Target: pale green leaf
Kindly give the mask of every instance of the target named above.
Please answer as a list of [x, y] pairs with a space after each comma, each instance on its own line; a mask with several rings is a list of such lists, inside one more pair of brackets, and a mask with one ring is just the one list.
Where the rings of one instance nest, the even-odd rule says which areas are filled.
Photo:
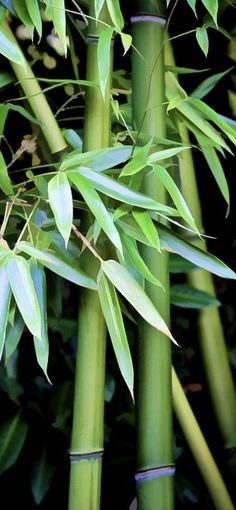
[[89, 168], [81, 167], [77, 170], [68, 171], [69, 178], [76, 184], [76, 176], [81, 175], [85, 177], [94, 187], [94, 188], [108, 196], [122, 202], [139, 207], [158, 211], [164, 214], [169, 215], [178, 214], [174, 209], [159, 203], [145, 195], [141, 193], [134, 191], [127, 186], [121, 184], [112, 178], [100, 173], [95, 172]]
[[205, 56], [206, 57], [207, 57], [209, 48], [209, 41], [208, 34], [206, 29], [202, 27], [198, 27], [196, 31], [196, 38], [199, 45]]
[[3, 156], [1, 150], [0, 153], [0, 188], [5, 194], [6, 195], [11, 195], [14, 193], [10, 178], [9, 177], [6, 164]]
[[36, 357], [39, 365], [42, 369], [46, 376], [49, 382], [50, 382], [47, 372], [49, 352], [48, 332], [47, 321], [47, 309], [46, 286], [46, 279], [44, 269], [34, 260], [32, 260], [30, 266], [32, 279], [33, 281], [40, 309], [41, 319], [41, 331], [40, 338], [34, 337], [34, 345]]
[[110, 73], [111, 53], [110, 48], [111, 50], [111, 42], [113, 33], [113, 29], [110, 27], [105, 27], [102, 31], [99, 37], [98, 46], [97, 51], [98, 49], [98, 59], [99, 81], [100, 87], [103, 98], [105, 98], [106, 89]]
[[143, 289], [135, 279], [131, 275], [127, 269], [114, 260], [108, 260], [102, 263], [102, 269], [110, 281], [125, 298], [136, 310], [149, 324], [169, 337], [172, 341], [176, 343], [171, 334], [165, 322]]
[[65, 241], [66, 247], [70, 236], [73, 218], [73, 206], [72, 195], [70, 186], [66, 173], [59, 172], [48, 182], [48, 190], [49, 202], [53, 212], [55, 219], [56, 224], [58, 229]]
[[41, 317], [39, 305], [33, 282], [30, 271], [29, 265], [25, 259], [20, 256], [12, 255], [7, 264], [7, 271], [10, 284], [17, 306], [23, 318], [25, 323], [32, 334], [40, 338], [41, 332]]
[[89, 167], [97, 172], [101, 172], [114, 167], [118, 165], [127, 161], [132, 153], [133, 147], [129, 145], [130, 146], [124, 146], [99, 149], [83, 153], [76, 151], [67, 156], [60, 166], [60, 170], [64, 171], [70, 169], [74, 167], [82, 166]]
[[82, 152], [83, 141], [82, 140], [78, 133], [73, 129], [64, 129], [63, 132], [63, 136], [68, 144], [74, 149], [78, 149]]
[[120, 5], [119, 0], [106, 0], [107, 5], [110, 16], [115, 28], [116, 28], [117, 31], [120, 32], [123, 30], [124, 25], [124, 21], [120, 7]]
[[48, 0], [47, 3], [50, 9], [51, 14], [54, 27], [55, 31], [59, 38], [62, 44], [64, 50], [65, 56], [67, 53], [66, 28], [66, 17], [65, 4], [65, 0]]
[[16, 315], [14, 319], [14, 323], [13, 325], [9, 322], [7, 326], [5, 344], [5, 363], [7, 363], [9, 359], [16, 349], [17, 347], [23, 332], [25, 325], [23, 320], [19, 312], [16, 312]]
[[193, 11], [196, 17], [197, 17], [196, 8], [196, 0], [187, 0], [188, 3], [190, 7]]
[[26, 6], [26, 2], [21, 0], [13, 0], [13, 5], [17, 15], [23, 23], [28, 28], [32, 31], [32, 35], [34, 26], [31, 18], [29, 14], [28, 10]]
[[96, 285], [92, 278], [89, 277], [79, 266], [78, 262], [73, 259], [68, 253], [66, 260], [61, 254], [56, 252], [55, 249], [45, 252], [39, 250], [33, 246], [29, 243], [23, 241], [18, 244], [18, 249], [37, 259], [46, 267], [60, 276], [74, 283], [83, 287], [91, 289], [95, 289]]
[[217, 17], [219, 5], [218, 4], [218, 0], [201, 0], [204, 5], [208, 11], [212, 18], [216, 26], [217, 26]]
[[42, 21], [39, 7], [38, 0], [25, 0], [25, 1], [27, 8], [29, 14], [33, 24], [36, 29], [38, 33], [40, 38], [41, 38], [42, 34]]
[[16, 63], [23, 66], [25, 65], [25, 60], [23, 55], [19, 47], [10, 40], [6, 35], [2, 26], [0, 26], [0, 53], [6, 57], [7, 59]]
[[28, 428], [27, 424], [22, 418], [20, 413], [18, 413], [13, 417], [9, 418], [6, 422], [2, 423], [0, 427], [0, 474], [1, 474], [11, 467], [16, 461], [21, 451], [25, 441]]
[[179, 190], [174, 181], [168, 172], [163, 166], [157, 165], [153, 165], [153, 170], [164, 186], [167, 190], [171, 197], [176, 207], [179, 212], [181, 217], [195, 230], [197, 230], [195, 222], [189, 209], [182, 195]]
[[208, 105], [204, 102], [197, 98], [189, 98], [190, 103], [204, 115], [204, 117], [211, 121], [228, 136], [232, 143], [236, 144], [236, 134], [235, 129], [232, 128], [230, 124], [225, 121], [219, 114]]
[[98, 274], [97, 285], [100, 302], [110, 336], [117, 361], [122, 375], [130, 391], [132, 398], [134, 398], [133, 394], [134, 376], [132, 360], [121, 311], [119, 301], [114, 287], [106, 277], [101, 269]]
[[177, 147], [161, 150], [151, 154], [150, 155], [148, 158], [147, 163], [148, 164], [152, 165], [154, 163], [170, 158], [178, 154], [179, 154], [186, 149], [187, 149], [191, 148], [187, 146], [183, 146], [181, 147]]
[[148, 155], [152, 144], [152, 140], [150, 140], [147, 144], [141, 147], [138, 147], [135, 151], [131, 159], [124, 167], [120, 175], [120, 177], [132, 175], [136, 174], [138, 172], [144, 168], [147, 164]]
[[113, 244], [117, 247], [122, 255], [122, 247], [119, 234], [116, 228], [110, 215], [100, 197], [96, 191], [86, 179], [82, 175], [76, 174], [70, 173], [70, 178], [77, 188], [83, 197], [89, 208], [94, 215], [97, 221], [106, 234]]
[[161, 242], [161, 248], [176, 253], [194, 264], [199, 267], [219, 276], [225, 278], [236, 279], [236, 273], [220, 260], [216, 257], [202, 250], [188, 242], [175, 233], [158, 223], [158, 230]]
[[95, 10], [95, 14], [97, 20], [99, 17], [100, 12], [105, 2], [105, 0], [94, 0]]
[[6, 265], [1, 264], [0, 271], [0, 361], [1, 359], [3, 350], [6, 336], [6, 331], [9, 313], [11, 294], [11, 290], [7, 273]]
[[120, 35], [122, 43], [124, 50], [124, 56], [130, 48], [132, 44], [132, 36], [129, 34], [128, 34], [121, 32]]
[[151, 283], [160, 287], [162, 287], [161, 283], [155, 277], [151, 272], [144, 261], [140, 254], [135, 240], [124, 234], [123, 234], [121, 238], [124, 247], [127, 252], [128, 255], [133, 267], [137, 270], [140, 275], [144, 278]]
[[134, 218], [147, 239], [149, 241], [150, 245], [156, 248], [160, 251], [160, 243], [157, 229], [151, 218], [149, 213], [145, 211], [141, 211], [135, 210], [132, 213]]
[[170, 286], [170, 298], [171, 304], [184, 308], [188, 308], [201, 309], [207, 307], [216, 307], [220, 306], [220, 302], [213, 296], [206, 292], [195, 288], [187, 284], [175, 284]]

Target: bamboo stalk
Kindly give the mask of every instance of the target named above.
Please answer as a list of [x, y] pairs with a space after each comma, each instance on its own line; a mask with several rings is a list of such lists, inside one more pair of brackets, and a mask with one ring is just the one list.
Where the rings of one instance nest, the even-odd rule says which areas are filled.
[[[138, 349], [138, 359], [136, 389], [137, 445], [137, 464], [138, 472], [136, 476], [138, 506], [139, 510], [173, 510], [173, 485], [172, 426], [171, 373], [171, 349], [169, 340], [162, 334], [140, 321]], [[141, 0], [136, 2], [133, 20], [133, 45], [143, 57], [142, 59], [135, 50], [132, 57], [133, 67], [132, 73], [133, 79], [133, 126], [151, 137], [165, 137], [164, 82], [163, 22], [161, 2], [156, 2]], [[146, 284], [146, 291], [167, 323], [169, 322], [169, 288], [168, 257], [166, 253], [158, 254], [156, 250], [145, 247], [142, 252], [145, 261], [153, 273], [161, 282], [165, 289], [164, 291], [150, 284]], [[160, 202], [165, 203], [165, 189], [152, 173], [144, 178], [143, 191]]]
[[216, 510], [234, 510], [234, 506], [227, 491], [223, 480], [216, 464], [194, 415], [175, 371], [173, 367], [172, 375], [173, 407], [187, 442], [197, 464], [200, 472], [205, 482]]
[[[198, 315], [198, 324], [199, 340], [206, 376], [213, 405], [219, 428], [222, 435], [225, 447], [236, 447], [236, 395], [225, 342], [224, 333], [218, 308], [203, 308]], [[181, 185], [181, 191], [192, 213], [200, 232], [204, 232], [201, 211], [201, 205], [198, 190], [193, 159], [191, 149], [184, 151], [179, 161], [179, 166]], [[203, 270], [199, 270], [188, 273], [188, 278], [189, 282], [194, 288], [202, 290], [214, 296], [216, 295], [213, 279], [211, 274]], [[178, 127], [180, 136], [184, 144], [189, 145], [189, 139], [188, 132], [183, 123], [179, 123]], [[170, 44], [166, 43], [166, 63], [170, 65], [174, 65], [174, 60]], [[207, 250], [206, 242], [199, 238], [192, 242], [201, 249]]]
[[21, 51], [17, 41], [6, 20], [3, 20], [1, 27], [7, 36], [14, 44], [22, 54], [24, 65], [20, 65], [9, 60], [9, 62], [16, 77], [19, 80], [21, 87], [25, 94], [28, 102], [36, 118], [42, 123], [41, 128], [42, 132], [51, 152], [55, 153], [63, 151], [67, 146], [61, 131], [58, 125], [54, 115], [40, 86], [28, 62]]
[[[98, 510], [100, 506], [100, 495], [103, 441], [103, 435], [105, 359], [106, 331], [105, 324], [97, 292], [81, 289], [79, 297], [78, 335], [76, 363], [74, 407], [72, 432], [71, 453], [71, 472], [69, 498], [69, 510]], [[86, 92], [86, 101], [84, 135], [84, 151], [90, 150], [108, 146], [110, 137], [110, 102], [109, 93], [110, 83], [108, 83], [104, 100], [99, 88], [92, 88]], [[99, 83], [97, 55], [97, 46], [99, 34], [102, 26], [90, 22], [89, 30], [87, 56], [87, 79]], [[96, 277], [98, 269], [97, 262], [86, 250], [85, 256], [80, 258], [84, 268]], [[101, 10], [100, 19], [105, 22], [109, 20], [106, 6]], [[90, 1], [90, 16], [94, 16], [94, 1]]]

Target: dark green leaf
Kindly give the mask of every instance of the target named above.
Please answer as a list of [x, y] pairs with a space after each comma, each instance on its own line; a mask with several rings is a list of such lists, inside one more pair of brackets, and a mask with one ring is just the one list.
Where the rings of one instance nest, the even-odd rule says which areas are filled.
[[36, 504], [39, 505], [48, 491], [51, 485], [54, 475], [56, 468], [56, 464], [52, 464], [51, 460], [49, 457], [48, 452], [46, 448], [44, 448], [37, 457], [32, 467], [31, 474], [31, 488]]
[[5, 363], [7, 363], [12, 354], [13, 354], [17, 347], [23, 332], [25, 325], [23, 320], [19, 312], [16, 312], [13, 325], [9, 322], [7, 326], [5, 344]]
[[171, 285], [170, 292], [170, 299], [171, 303], [175, 305], [180, 307], [187, 308], [201, 309], [207, 307], [216, 307], [220, 306], [220, 302], [214, 297], [207, 293], [207, 292], [196, 289], [187, 284], [177, 284]]
[[102, 309], [113, 346], [117, 361], [122, 375], [128, 387], [133, 399], [133, 389], [134, 379], [133, 366], [128, 342], [119, 303], [115, 289], [106, 277], [101, 269], [99, 272], [97, 282], [98, 292]]
[[11, 467], [16, 461], [23, 447], [27, 432], [28, 427], [26, 422], [22, 418], [20, 413], [17, 413], [14, 417], [5, 422], [1, 424], [0, 429], [0, 474], [1, 474]]

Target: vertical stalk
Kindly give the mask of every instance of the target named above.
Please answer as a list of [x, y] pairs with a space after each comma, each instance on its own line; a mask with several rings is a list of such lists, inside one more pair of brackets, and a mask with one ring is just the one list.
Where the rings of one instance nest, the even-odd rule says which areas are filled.
[[[41, 88], [27, 60], [23, 57], [24, 65], [20, 65], [9, 60], [9, 62], [16, 77], [19, 81], [22, 89], [33, 112], [36, 118], [42, 123], [41, 128], [42, 132], [51, 152], [55, 153], [63, 151], [67, 146], [53, 113]], [[17, 41], [5, 19], [1, 26], [8, 38], [12, 41], [19, 51], [21, 51]]]
[[[79, 297], [78, 336], [77, 346], [74, 405], [71, 451], [71, 470], [69, 500], [69, 510], [98, 510], [100, 506], [100, 495], [103, 441], [103, 435], [105, 359], [106, 330], [104, 320], [97, 293], [93, 291], [81, 289]], [[99, 87], [89, 89], [86, 93], [86, 100], [84, 134], [84, 150], [86, 151], [108, 146], [110, 137], [110, 102], [109, 93], [110, 83], [108, 83], [105, 98], [103, 100]], [[97, 46], [100, 32], [104, 25], [90, 21], [89, 29], [87, 55], [87, 79], [99, 83], [97, 52]], [[81, 261], [85, 270], [96, 277], [98, 269], [97, 262], [87, 251]], [[105, 22], [109, 21], [107, 10], [105, 6], [101, 11], [100, 19]], [[94, 0], [90, 4], [90, 16], [94, 17]], [[87, 229], [87, 218], [84, 218], [84, 225]]]
[[[173, 483], [172, 432], [171, 363], [171, 349], [170, 342], [164, 335], [148, 325], [141, 322], [138, 346], [137, 387], [137, 463], [138, 471], [136, 476], [138, 505], [139, 510], [173, 510]], [[165, 98], [164, 87], [164, 55], [163, 51], [164, 21], [161, 2], [154, 1], [139, 0], [135, 2], [134, 16], [132, 17], [133, 27], [133, 43], [138, 52], [134, 51], [132, 56], [133, 68], [132, 72], [133, 80], [133, 115], [134, 127], [153, 137], [165, 137], [165, 115], [164, 104]], [[146, 284], [146, 291], [167, 323], [169, 322], [169, 288], [168, 257], [166, 253], [159, 254], [153, 248], [145, 247], [142, 253], [146, 263], [165, 288], [165, 292], [151, 284]], [[144, 178], [143, 190], [146, 194], [165, 204], [165, 189], [152, 173]]]
[[187, 442], [197, 464], [200, 472], [205, 482], [216, 510], [234, 510], [234, 506], [226, 489], [224, 482], [208, 447], [207, 443], [195, 418], [179, 380], [174, 369], [172, 369], [172, 378], [173, 402], [174, 410]]
[[[198, 319], [198, 323], [199, 339], [205, 371], [211, 397], [220, 431], [222, 435], [225, 447], [236, 447], [236, 395], [229, 363], [224, 334], [219, 311], [217, 308], [204, 308], [199, 312]], [[200, 201], [197, 184], [193, 159], [191, 149], [185, 150], [179, 161], [181, 186], [181, 191], [192, 213], [200, 232], [204, 231], [203, 226]], [[212, 275], [204, 270], [199, 270], [188, 273], [188, 278], [191, 285], [196, 288], [215, 296], [215, 290]], [[189, 139], [188, 132], [183, 123], [179, 123], [178, 127], [180, 136], [184, 144], [189, 145]], [[166, 56], [167, 64], [174, 65], [174, 60], [170, 44], [166, 43]], [[202, 249], [207, 250], [206, 243], [199, 238], [193, 241], [195, 245]]]

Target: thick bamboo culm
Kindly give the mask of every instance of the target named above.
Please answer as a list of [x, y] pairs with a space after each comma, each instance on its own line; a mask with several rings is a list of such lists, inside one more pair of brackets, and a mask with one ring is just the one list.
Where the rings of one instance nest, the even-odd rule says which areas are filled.
[[[199, 339], [203, 362], [205, 367], [205, 372], [214, 409], [220, 431], [223, 438], [224, 447], [236, 447], [236, 394], [229, 362], [223, 328], [218, 308], [203, 308], [198, 315], [198, 325]], [[192, 153], [191, 149], [186, 149], [179, 159], [179, 166], [181, 187], [181, 191], [190, 209], [200, 231], [204, 233], [201, 210], [201, 205], [198, 190]], [[216, 294], [212, 275], [204, 270], [189, 272], [188, 277], [189, 283], [194, 287], [215, 296]], [[180, 136], [185, 145], [189, 145], [189, 139], [188, 132], [183, 123], [179, 123], [178, 127]], [[170, 43], [165, 44], [166, 63], [169, 65], [175, 65], [172, 50]], [[193, 241], [195, 245], [202, 249], [207, 250], [206, 243], [200, 238]]]
[[[139, 332], [136, 386], [137, 452], [137, 497], [139, 510], [173, 510], [173, 486], [172, 427], [171, 372], [171, 348], [169, 339], [148, 325], [140, 322]], [[134, 2], [133, 31], [133, 43], [138, 52], [133, 51], [132, 60], [132, 78], [133, 120], [134, 128], [151, 137], [164, 137], [166, 120], [165, 113], [163, 36], [164, 32], [161, 2], [143, 1]], [[146, 284], [146, 291], [167, 323], [169, 322], [169, 289], [168, 256], [164, 253], [160, 254], [153, 248], [143, 248], [142, 254], [151, 271], [161, 282], [165, 289], [164, 291], [150, 284]], [[162, 203], [166, 200], [164, 187], [152, 173], [144, 178], [143, 191]]]
[[[105, 360], [106, 328], [97, 292], [81, 289], [79, 296], [78, 336], [76, 362], [74, 408], [71, 449], [71, 472], [69, 498], [69, 510], [100, 510], [101, 477], [103, 444], [104, 416], [104, 394]], [[99, 88], [92, 88], [86, 92], [86, 99], [84, 133], [84, 151], [105, 147], [109, 145], [110, 133], [110, 98], [109, 94], [110, 80], [108, 80], [107, 90], [104, 100]], [[99, 23], [90, 22], [87, 53], [87, 71], [86, 76], [88, 80], [99, 83], [97, 55], [97, 47], [99, 34], [103, 25]], [[87, 252], [80, 258], [84, 269], [88, 268], [90, 274], [94, 274], [95, 279], [98, 270], [97, 261]], [[105, 6], [101, 11], [100, 19], [106, 22], [109, 17]], [[89, 14], [94, 18], [94, 1], [91, 1]]]
[[[41, 130], [48, 145], [51, 152], [55, 153], [63, 151], [67, 146], [62, 133], [58, 125], [54, 115], [32, 70], [27, 60], [23, 56], [24, 66], [8, 60], [16, 77], [19, 81], [20, 85], [35, 116], [41, 123]], [[17, 41], [6, 20], [4, 20], [1, 26], [8, 38], [12, 41], [19, 51], [21, 51]]]

